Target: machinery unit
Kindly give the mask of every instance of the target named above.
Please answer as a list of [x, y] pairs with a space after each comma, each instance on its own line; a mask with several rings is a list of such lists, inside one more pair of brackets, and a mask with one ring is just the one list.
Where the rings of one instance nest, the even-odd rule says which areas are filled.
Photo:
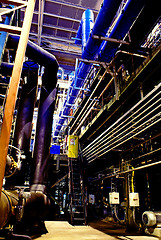
[[161, 212], [155, 212], [149, 211], [145, 211], [142, 215], [142, 220], [145, 228], [145, 232], [149, 235], [155, 236], [160, 238], [161, 236]]

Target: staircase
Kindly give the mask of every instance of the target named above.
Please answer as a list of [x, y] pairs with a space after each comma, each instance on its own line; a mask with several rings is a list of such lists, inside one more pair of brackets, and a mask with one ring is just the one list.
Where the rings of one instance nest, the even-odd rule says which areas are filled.
[[70, 206], [70, 223], [73, 225], [85, 225], [87, 224], [86, 219], [87, 219], [86, 203], [86, 194], [84, 189], [83, 178], [81, 168], [82, 170], [81, 165], [79, 159], [71, 158], [68, 159], [69, 169], [69, 186]]

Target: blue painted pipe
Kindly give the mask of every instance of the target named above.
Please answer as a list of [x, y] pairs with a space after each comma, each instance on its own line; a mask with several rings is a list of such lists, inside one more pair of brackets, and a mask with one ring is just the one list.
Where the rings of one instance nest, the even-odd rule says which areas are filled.
[[[111, 38], [119, 39], [123, 39], [130, 29], [136, 18], [145, 5], [145, 0], [137, 0], [139, 1], [133, 0], [129, 0], [126, 5], [122, 13], [119, 17], [115, 26], [109, 36]], [[118, 44], [117, 43], [109, 42], [103, 42], [103, 43], [99, 52], [99, 54], [98, 59], [101, 61], [108, 62], [112, 61], [111, 60], [114, 56], [117, 50], [118, 46]]]
[[[86, 45], [82, 54], [82, 58], [85, 59], [92, 59], [92, 60], [96, 58], [96, 55], [101, 44], [101, 42], [92, 38], [92, 34], [96, 35], [105, 36], [110, 25], [122, 0], [104, 0], [102, 6], [98, 15], [95, 23], [93, 27], [92, 33], [88, 38]], [[84, 81], [92, 65], [86, 63], [80, 62], [79, 66], [78, 67], [78, 71], [76, 77], [77, 78], [72, 81], [70, 88], [68, 90], [68, 102], [69, 104], [73, 104], [75, 99], [78, 95], [79, 89], [75, 89], [78, 88], [83, 87], [84, 83]], [[67, 101], [65, 101], [63, 106], [63, 110], [59, 115], [59, 119], [58, 124], [56, 127], [56, 131], [54, 132], [54, 136], [58, 136], [62, 126], [67, 118], [61, 117], [65, 115], [65, 116], [69, 114], [71, 106], [68, 106]], [[83, 39], [86, 41], [87, 37], [90, 32], [88, 26], [88, 31], [85, 31], [86, 27], [82, 28], [82, 24], [83, 20], [81, 20], [81, 22], [80, 26], [78, 30], [77, 37]], [[84, 21], [84, 25], [90, 26], [91, 28], [91, 23], [88, 21], [91, 21], [91, 17], [92, 15], [90, 10], [86, 12], [89, 17], [86, 17], [87, 21]], [[81, 34], [84, 34], [84, 37], [81, 37]], [[57, 140], [53, 137], [53, 141]], [[85, 16], [86, 16], [85, 12], [84, 15]]]
[[[7, 36], [7, 32], [3, 32], [5, 31], [1, 32], [0, 33], [0, 61], [2, 59], [3, 53], [5, 46]], [[13, 13], [13, 12], [7, 15], [6, 16], [4, 23], [6, 25], [10, 25], [11, 20]], [[10, 7], [11, 9], [11, 6]]]
[[82, 52], [82, 57], [83, 59], [94, 60], [101, 44], [101, 41], [97, 40], [92, 38], [92, 34], [93, 35], [105, 36], [114, 17], [122, 0], [114, 0], [116, 1], [110, 0], [104, 0], [95, 22], [92, 32], [87, 42], [86, 49], [85, 47], [83, 54]]
[[83, 12], [82, 17], [77, 33], [75, 43], [78, 44], [82, 44], [82, 48], [84, 48], [85, 47], [90, 33], [93, 27], [94, 21], [94, 15], [92, 10], [88, 9], [87, 10]]
[[89, 37], [89, 36], [94, 24], [94, 15], [92, 10], [88, 9], [85, 11], [84, 12], [82, 16], [82, 45], [83, 51], [86, 46], [87, 42], [87, 41]]
[[76, 37], [75, 44], [82, 44], [82, 21], [81, 21], [77, 32]]

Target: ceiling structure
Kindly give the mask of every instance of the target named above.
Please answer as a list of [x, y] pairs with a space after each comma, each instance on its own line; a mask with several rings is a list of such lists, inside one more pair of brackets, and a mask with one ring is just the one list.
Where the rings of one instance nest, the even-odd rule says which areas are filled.
[[[74, 70], [75, 70], [75, 58], [81, 58], [81, 46], [74, 43], [76, 35], [82, 16], [83, 12], [88, 8], [93, 10], [95, 20], [98, 13], [102, 3], [102, 0], [63, 0], [65, 1], [57, 0], [36, 0], [36, 3], [32, 23], [29, 39], [53, 54], [54, 54], [58, 61], [60, 66], [64, 69], [67, 74]], [[21, 15], [24, 13], [22, 10]]]

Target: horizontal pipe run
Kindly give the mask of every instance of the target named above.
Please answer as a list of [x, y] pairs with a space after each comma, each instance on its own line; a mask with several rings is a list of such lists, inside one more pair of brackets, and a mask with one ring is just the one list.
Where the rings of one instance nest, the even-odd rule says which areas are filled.
[[[116, 128], [111, 130], [111, 132], [107, 132], [109, 133], [100, 139], [102, 140], [100, 140], [90, 147], [86, 153], [88, 156], [88, 153], [92, 151], [97, 147], [100, 145], [102, 145], [102, 143], [106, 142], [107, 138], [108, 140], [112, 134], [113, 135], [114, 130], [118, 129], [119, 130], [115, 131], [115, 135], [117, 133], [124, 128], [132, 121], [134, 121], [137, 117], [135, 117], [135, 119], [133, 117], [134, 115], [149, 103], [154, 99], [154, 97], [151, 99], [139, 109], [124, 121], [122, 122], [118, 125], [117, 126]], [[132, 120], [129, 122], [129, 121], [132, 117]], [[156, 94], [159, 95], [159, 94], [160, 93]], [[122, 127], [120, 126], [123, 125]], [[126, 123], [127, 121], [128, 123]], [[105, 140], [103, 140], [104, 138]], [[144, 111], [145, 113], [145, 110]]]
[[117, 176], [126, 174], [134, 171], [141, 170], [145, 168], [151, 167], [154, 166], [161, 164], [161, 161], [159, 161], [157, 162], [148, 164], [138, 167], [127, 170], [122, 172], [118, 172], [113, 174], [110, 174], [107, 176], [91, 181], [93, 182], [103, 180], [108, 178], [117, 177]]
[[[136, 1], [134, 0], [128, 0], [123, 10], [119, 16], [113, 28], [108, 37], [111, 38], [123, 40], [126, 35], [130, 29], [132, 25], [135, 21], [137, 17], [145, 6], [145, 0], [138, 0], [136, 4]], [[98, 59], [101, 61], [103, 61], [110, 62], [114, 56], [117, 50], [118, 46], [119, 45], [113, 42], [109, 42], [105, 41], [100, 47]]]
[[98, 35], [104, 37], [105, 37], [107, 32], [114, 17], [121, 3], [121, 0], [114, 0], [116, 1], [108, 0], [104, 0], [104, 1], [98, 14], [94, 25], [90, 36], [87, 42], [86, 48], [82, 54], [82, 58], [85, 59], [87, 59], [94, 60], [99, 49], [101, 44], [101, 41], [92, 38], [93, 35]]
[[87, 107], [86, 109], [82, 114], [80, 120], [79, 118], [79, 123], [81, 120], [82, 119], [89, 108], [92, 108], [93, 104], [96, 100], [96, 96], [90, 103]]
[[[76, 133], [79, 128], [83, 123], [86, 118], [89, 114], [96, 103], [96, 101], [92, 106], [91, 108], [85, 116], [79, 125], [73, 133], [74, 135]], [[100, 98], [112, 83], [114, 79], [113, 76], [110, 81], [108, 83], [105, 88], [101, 93], [98, 98], [99, 100]], [[88, 109], [90, 107], [87, 107], [86, 111], [84, 113], [81, 118], [81, 119], [78, 120], [80, 121]]]
[[[104, 137], [105, 139], [103, 142], [102, 140], [100, 144], [97, 143], [97, 146], [90, 151], [86, 154], [85, 155], [85, 156], [92, 155], [88, 153], [94, 150], [94, 149], [100, 145], [101, 145], [101, 148], [106, 145], [102, 145], [102, 143], [107, 141], [107, 140], [111, 138], [111, 136], [112, 136], [112, 140], [119, 137], [121, 135], [125, 132], [131, 128], [132, 128], [146, 117], [154, 111], [157, 109], [153, 109], [153, 110], [141, 119], [139, 119], [139, 121], [134, 123], [133, 125], [127, 128], [125, 127], [127, 127], [129, 123], [133, 122], [138, 116], [134, 119], [133, 119], [121, 128], [119, 128], [119, 130], [115, 132], [111, 131], [110, 133]], [[123, 129], [123, 128], [127, 129], [123, 131], [115, 137], [113, 137], [115, 135], [120, 131]], [[161, 105], [160, 105], [156, 108], [159, 108]], [[109, 135], [110, 135], [108, 138], [106, 137]], [[152, 107], [154, 106], [149, 106]], [[143, 113], [139, 114], [140, 115]]]
[[[113, 128], [111, 132], [110, 132], [101, 139], [100, 144], [98, 144], [98, 141], [96, 147], [94, 148], [94, 145], [91, 150], [92, 151], [88, 151], [88, 153], [84, 155], [87, 155], [85, 156], [89, 155], [89, 152], [93, 151], [93, 150], [100, 145], [102, 146], [100, 147], [103, 147], [102, 143], [107, 141], [107, 140], [111, 138], [111, 136], [111, 135], [113, 136], [115, 133], [115, 135], [118, 134], [117, 137], [121, 134], [125, 132], [136, 125], [137, 124], [141, 121], [151, 113], [149, 113], [145, 116], [143, 118], [139, 119], [139, 121], [134, 123], [132, 126], [128, 127], [128, 125], [132, 122], [133, 122], [144, 113], [147, 111], [160, 101], [160, 99], [159, 99], [154, 103], [152, 104], [138, 115], [135, 117], [133, 117], [135, 114], [143, 108], [143, 106], [136, 112], [132, 114], [132, 115], [114, 129], [119, 129], [118, 130], [114, 132], [114, 130]], [[124, 128], [127, 130], [125, 130], [119, 134], [117, 133], [123, 130]], [[144, 106], [144, 108], [147, 104], [147, 102]], [[120, 129], [120, 125], [124, 125], [121, 127]], [[155, 110], [157, 109], [153, 109], [152, 112]], [[106, 139], [103, 141], [101, 140]], [[112, 137], [112, 138], [113, 140], [114, 138]], [[126, 124], [124, 123], [127, 122]], [[108, 138], [106, 137], [109, 136]], [[160, 108], [160, 105], [159, 106]], [[158, 106], [157, 107], [158, 109]], [[128, 121], [129, 120], [131, 121]]]
[[[123, 139], [127, 136], [132, 133], [132, 134], [135, 133], [136, 130], [140, 128], [140, 127], [145, 125], [145, 123], [147, 124], [148, 122], [149, 121], [153, 119], [154, 117], [151, 118], [151, 119], [140, 125], [134, 129], [134, 128], [134, 126], [140, 122], [150, 114], [151, 114], [157, 109], [155, 109], [153, 110], [137, 122], [136, 123], [129, 127], [125, 130], [118, 134], [117, 136], [113, 137], [113, 133], [111, 137], [112, 139], [106, 143], [102, 145], [101, 143], [101, 147], [100, 147], [95, 151], [97, 155], [98, 154], [101, 153], [103, 151], [107, 148], [108, 148], [114, 144], [118, 142], [122, 139]], [[93, 157], [93, 150], [91, 154], [90, 154], [85, 155], [88, 159], [92, 157], [89, 157], [92, 155]], [[114, 140], [115, 138], [116, 140], [117, 141], [110, 143], [112, 144], [109, 144], [110, 142]], [[132, 127], [133, 129], [133, 130], [127, 133], [127, 131], [131, 129]], [[160, 108], [161, 107], [161, 103], [160, 105], [156, 108]], [[119, 138], [120, 134], [121, 135], [123, 136]], [[125, 132], [126, 134], [124, 136], [123, 133], [124, 134]], [[155, 115], [156, 116], [159, 114]], [[109, 145], [107, 145], [108, 143]], [[99, 150], [101, 151], [98, 151]]]
[[132, 162], [138, 159], [143, 158], [150, 155], [159, 151], [161, 151], [161, 148], [159, 148], [157, 149], [152, 151], [137, 157], [132, 159], [131, 162]]
[[[86, 151], [87, 149], [92, 148], [94, 143], [97, 144], [96, 141], [97, 143], [98, 139], [101, 139], [102, 141], [102, 136], [116, 125], [117, 126], [121, 126], [119, 125], [117, 125], [121, 120], [125, 117], [136, 108], [144, 101], [154, 93], [161, 87], [161, 82], [160, 85], [159, 83], [157, 87], [156, 87], [150, 92], [142, 99], [128, 111], [114, 123], [100, 135], [92, 142], [86, 147], [82, 150], [82, 153]], [[150, 103], [148, 102], [152, 100], [151, 99], [147, 102], [148, 103]], [[158, 94], [160, 93], [156, 94], [156, 97]], [[127, 119], [129, 119], [128, 117]]]
[[[97, 156], [98, 157], [92, 160], [88, 161], [89, 159], [86, 160], [89, 162], [89, 163], [104, 155], [110, 151], [114, 148], [115, 148], [128, 141], [144, 131], [149, 128], [156, 124], [160, 121], [161, 121], [161, 113], [157, 114], [143, 124], [146, 125], [146, 127], [142, 129], [140, 129], [142, 130], [134, 134], [130, 137], [127, 139], [126, 139], [120, 143], [117, 144], [111, 148], [101, 154]], [[148, 123], [148, 121], [155, 120], [153, 119], [158, 117], [160, 117], [160, 118], [156, 120], [156, 121], [147, 126]], [[136, 130], [134, 130], [129, 133], [132, 133]], [[104, 150], [108, 148], [107, 147], [105, 148], [104, 149]]]

